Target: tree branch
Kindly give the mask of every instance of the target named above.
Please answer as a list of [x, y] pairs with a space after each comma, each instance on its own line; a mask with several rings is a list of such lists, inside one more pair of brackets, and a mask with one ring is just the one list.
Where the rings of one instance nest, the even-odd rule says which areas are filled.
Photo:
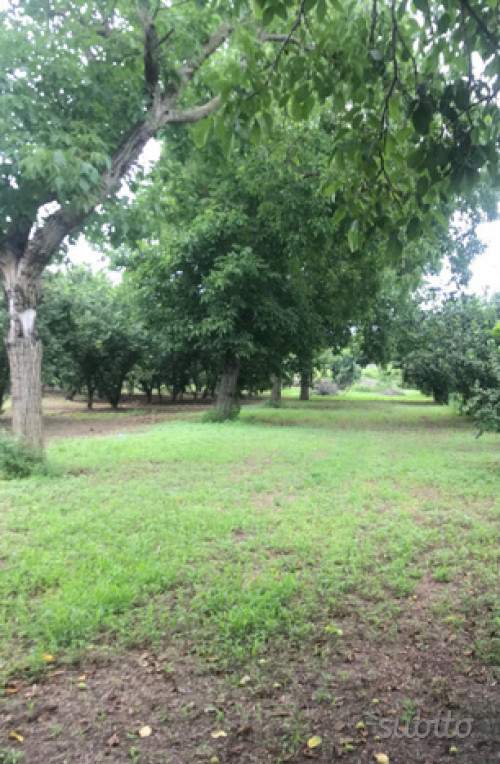
[[266, 33], [262, 30], [259, 30], [258, 37], [259, 41], [264, 42], [271, 42], [290, 43], [296, 45], [297, 47], [301, 47], [301, 41], [296, 37], [289, 35], [270, 33]]
[[268, 84], [278, 65], [280, 59], [286, 47], [292, 39], [295, 31], [300, 25], [304, 9], [305, 0], [301, 0], [299, 9], [295, 20], [290, 30], [289, 34], [285, 36], [271, 67], [268, 77], [266, 79], [266, 85]]
[[207, 59], [227, 40], [234, 30], [234, 27], [228, 23], [224, 23], [211, 35], [203, 47], [200, 53], [197, 57], [186, 62], [181, 68], [180, 73], [182, 79], [185, 85], [191, 81], [196, 73]]
[[170, 123], [190, 123], [199, 121], [207, 117], [218, 108], [221, 102], [221, 97], [218, 95], [200, 106], [181, 110], [177, 110], [173, 109], [167, 112], [161, 126]]

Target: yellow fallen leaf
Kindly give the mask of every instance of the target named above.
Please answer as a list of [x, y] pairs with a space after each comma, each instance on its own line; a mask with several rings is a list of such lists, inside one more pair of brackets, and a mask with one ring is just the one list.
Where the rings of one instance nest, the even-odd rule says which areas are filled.
[[41, 658], [46, 661], [51, 662], [55, 659], [54, 658], [51, 654], [46, 653], [42, 653]]
[[146, 725], [142, 727], [138, 730], [139, 737], [144, 738], [149, 737], [152, 733], [152, 729], [150, 726]]
[[22, 735], [21, 735], [15, 731], [11, 731], [9, 734], [9, 738], [15, 740], [19, 742], [23, 742], [24, 739]]
[[322, 743], [322, 739], [318, 736], [312, 736], [307, 742], [307, 747], [311, 749], [314, 749], [319, 747]]
[[215, 739], [223, 738], [227, 737], [227, 733], [226, 732], [222, 730], [217, 730], [219, 731], [215, 731], [211, 732], [211, 737]]
[[374, 755], [375, 761], [376, 759], [377, 764], [389, 764], [389, 758], [386, 754], [382, 753], [375, 753]]
[[86, 675], [84, 674], [83, 674], [78, 677], [78, 681], [84, 681], [86, 679]]

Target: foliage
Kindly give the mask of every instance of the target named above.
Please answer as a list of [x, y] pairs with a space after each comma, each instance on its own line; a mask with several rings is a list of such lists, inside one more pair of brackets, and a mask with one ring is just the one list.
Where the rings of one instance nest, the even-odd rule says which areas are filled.
[[[473, 394], [466, 404], [464, 410], [473, 416], [478, 425], [480, 435], [484, 431], [493, 431], [500, 432], [500, 385], [495, 388], [491, 388], [483, 389], [477, 384], [474, 389]], [[498, 378], [500, 381], [500, 372]]]
[[22, 478], [26, 478], [33, 475], [46, 473], [46, 461], [43, 453], [35, 449], [21, 440], [13, 437], [5, 431], [0, 431], [0, 478], [6, 480]]
[[415, 384], [423, 393], [432, 394], [437, 403], [447, 403], [453, 393], [460, 396], [460, 402], [465, 411], [474, 415], [481, 429], [498, 429], [498, 392], [500, 388], [500, 345], [494, 329], [500, 314], [500, 301], [497, 294], [488, 302], [475, 297], [463, 296], [450, 299], [432, 309], [417, 306], [400, 328], [399, 352], [404, 379], [408, 384]]
[[93, 274], [85, 267], [75, 267], [46, 276], [39, 320], [40, 331], [45, 347], [43, 363], [43, 375], [47, 384], [55, 384], [73, 393], [85, 386], [90, 406], [96, 391], [108, 400], [114, 408], [118, 405], [124, 380], [140, 357], [140, 326], [133, 321], [130, 302], [120, 287], [114, 287], [104, 274]]
[[361, 376], [361, 367], [357, 364], [355, 356], [349, 350], [345, 350], [344, 352], [333, 357], [331, 366], [332, 378], [341, 390], [354, 384]]
[[[219, 140], [211, 139], [194, 154], [191, 135], [181, 128], [171, 134], [170, 151], [166, 151], [147, 185], [136, 188], [137, 196], [115, 221], [118, 231], [127, 231], [128, 244], [113, 255], [116, 263], [126, 267], [132, 289], [138, 292], [139, 312], [147, 317], [148, 331], [173, 349], [165, 370], [180, 362], [180, 375], [174, 386], [184, 388], [191, 378], [193, 365], [210, 378], [219, 376], [229, 357], [242, 359], [240, 386], [249, 389], [266, 389], [271, 374], [280, 374], [293, 356], [296, 370], [311, 375], [316, 353], [329, 344], [339, 349], [351, 339], [351, 328], [365, 319], [384, 284], [398, 276], [390, 252], [383, 250], [383, 239], [374, 227], [362, 250], [354, 253], [348, 242], [349, 222], [337, 201], [322, 192], [320, 182], [331, 151], [332, 117], [325, 111], [316, 123], [298, 127], [282, 117], [271, 135], [256, 147], [242, 139], [237, 150], [224, 160]], [[436, 257], [422, 241], [420, 247], [407, 247], [408, 273], [403, 281], [406, 290], [418, 283], [423, 265]]]

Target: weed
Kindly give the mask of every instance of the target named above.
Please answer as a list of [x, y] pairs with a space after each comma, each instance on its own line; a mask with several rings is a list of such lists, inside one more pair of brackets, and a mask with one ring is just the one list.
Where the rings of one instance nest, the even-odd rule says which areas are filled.
[[42, 452], [30, 446], [19, 439], [11, 436], [5, 431], [0, 434], [0, 478], [7, 480], [23, 478], [38, 474], [47, 474], [47, 467], [44, 455]]

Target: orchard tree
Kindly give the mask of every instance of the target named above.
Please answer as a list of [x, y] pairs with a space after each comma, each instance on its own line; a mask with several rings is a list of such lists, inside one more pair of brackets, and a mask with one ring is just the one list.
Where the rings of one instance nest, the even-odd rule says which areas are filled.
[[252, 389], [267, 387], [272, 377], [275, 399], [278, 403], [283, 363], [293, 352], [302, 371], [316, 349], [333, 340], [333, 334], [364, 313], [382, 275], [382, 259], [375, 247], [377, 236], [356, 256], [349, 249], [344, 221], [335, 218], [335, 206], [330, 197], [321, 192], [320, 175], [328, 155], [330, 136], [322, 124], [293, 127], [286, 121], [258, 145], [243, 143], [227, 160], [222, 157], [219, 141], [212, 139], [198, 152], [189, 152], [189, 134], [182, 132], [176, 136], [178, 149], [163, 157], [146, 187], [140, 189], [126, 216], [129, 232], [130, 250], [117, 260], [132, 273], [135, 286], [159, 336], [173, 335], [188, 353], [208, 353], [216, 362], [220, 378], [218, 407], [229, 414], [239, 384]]
[[441, 305], [437, 304], [434, 308], [416, 306], [394, 330], [399, 334], [398, 347], [398, 365], [403, 369], [403, 380], [408, 384], [414, 385], [424, 393], [433, 396], [436, 403], [447, 404], [452, 394], [458, 395], [463, 406], [480, 390], [500, 389], [499, 365], [499, 349], [494, 329], [500, 319], [500, 300], [498, 295], [486, 302], [475, 296], [462, 295], [449, 298]]
[[329, 99], [341, 126], [333, 136], [330, 190], [351, 213], [350, 244], [353, 252], [362, 249], [364, 236], [375, 225], [386, 235], [394, 258], [401, 257], [405, 236], [415, 239], [430, 225], [442, 194], [452, 201], [469, 190], [484, 173], [497, 177], [495, 144], [498, 126], [498, 4], [489, 0], [371, 0], [265, 0], [228, 2], [216, 0], [90, 0], [84, 4], [68, 0], [11, 0], [0, 16], [1, 121], [0, 168], [0, 260], [10, 321], [7, 344], [10, 363], [14, 431], [36, 446], [42, 443], [40, 372], [42, 347], [35, 328], [42, 272], [66, 240], [81, 230], [94, 210], [114, 195], [149, 140], [170, 124], [197, 122], [219, 110], [214, 125], [229, 148], [240, 128], [257, 140], [270, 126], [270, 105], [274, 100], [299, 120], [311, 114], [317, 102]]
[[59, 385], [71, 394], [86, 389], [88, 408], [92, 408], [95, 393], [108, 400], [113, 409], [118, 406], [124, 381], [141, 357], [144, 346], [144, 329], [133, 312], [129, 296], [121, 285], [115, 287], [103, 273], [94, 274], [86, 267], [74, 267], [65, 272], [49, 273], [45, 275], [43, 295], [40, 307], [39, 327], [45, 350], [42, 367], [43, 377], [47, 383]]

